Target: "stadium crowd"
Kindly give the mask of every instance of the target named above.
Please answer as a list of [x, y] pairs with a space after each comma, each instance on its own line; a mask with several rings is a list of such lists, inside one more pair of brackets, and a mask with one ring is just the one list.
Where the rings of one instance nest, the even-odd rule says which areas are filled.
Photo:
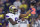
[[[19, 26], [18, 27], [26, 27], [26, 26], [29, 27], [40, 27], [40, 0], [0, 0], [0, 27], [8, 27], [9, 20], [10, 19], [6, 19], [6, 17], [9, 17], [5, 15], [8, 13], [12, 13], [10, 12], [14, 13], [15, 11], [13, 12], [10, 8], [11, 4], [13, 7], [13, 4], [16, 8], [17, 9], [16, 12], [18, 9], [18, 13], [20, 13], [20, 16], [18, 21], [19, 21], [21, 25]], [[16, 24], [11, 23], [14, 25]], [[15, 27], [16, 27], [18, 26], [14, 26], [13, 27]], [[11, 26], [9, 26], [9, 27], [11, 27]], [[30, 10], [31, 10], [31, 11], [30, 12]], [[12, 22], [12, 21], [11, 20], [11, 22]], [[26, 25], [27, 24], [29, 25]]]

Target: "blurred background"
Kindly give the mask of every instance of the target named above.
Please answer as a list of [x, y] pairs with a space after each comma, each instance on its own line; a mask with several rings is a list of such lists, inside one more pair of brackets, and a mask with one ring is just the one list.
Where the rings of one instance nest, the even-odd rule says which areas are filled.
[[[11, 5], [15, 5], [18, 9], [18, 7], [21, 8], [26, 8], [24, 9], [29, 10], [31, 2], [32, 3], [36, 4], [35, 5], [35, 7], [38, 13], [39, 13], [38, 10], [40, 10], [39, 6], [40, 8], [39, 4], [40, 6], [40, 0], [0, 0], [0, 7], [2, 7], [5, 12], [9, 11], [9, 6]], [[23, 6], [23, 4], [24, 4], [24, 5]]]
[[[13, 5], [17, 7], [19, 13], [20, 12], [21, 14], [25, 14], [30, 8], [32, 3], [34, 6], [35, 9], [34, 10], [36, 9], [36, 16], [35, 16], [37, 19], [40, 19], [40, 16], [37, 16], [40, 15], [40, 0], [0, 0], [0, 13], [3, 12], [5, 14], [11, 11], [9, 8], [10, 5]], [[30, 20], [30, 17], [29, 16], [26, 17], [28, 18], [28, 22]], [[2, 10], [2, 11], [1, 11]], [[39, 18], [38, 17], [39, 17]], [[36, 21], [37, 21], [37, 20]]]

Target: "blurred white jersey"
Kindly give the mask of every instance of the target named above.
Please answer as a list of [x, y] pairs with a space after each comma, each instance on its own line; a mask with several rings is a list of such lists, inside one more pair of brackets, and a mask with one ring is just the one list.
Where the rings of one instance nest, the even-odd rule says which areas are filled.
[[[13, 21], [17, 21], [15, 20], [19, 19], [20, 13], [16, 14], [9, 13], [7, 14], [6, 15], [6, 19], [7, 19], [11, 18]], [[14, 26], [18, 27], [16, 25], [12, 25], [9, 21], [9, 27], [16, 27]]]
[[19, 22], [19, 26], [22, 27], [27, 27], [28, 23], [29, 24], [28, 20], [23, 20], [25, 21], [19, 20], [21, 21], [17, 21]]
[[38, 27], [40, 27], [40, 20], [38, 20]]
[[36, 23], [34, 25], [33, 23], [33, 27], [40, 27], [40, 20], [34, 22]]
[[31, 26], [34, 27], [38, 27], [38, 22], [36, 20], [35, 23]]

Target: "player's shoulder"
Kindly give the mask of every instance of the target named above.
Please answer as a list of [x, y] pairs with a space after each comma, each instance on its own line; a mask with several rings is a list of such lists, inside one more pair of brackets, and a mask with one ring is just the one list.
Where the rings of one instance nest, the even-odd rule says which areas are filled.
[[14, 15], [11, 13], [7, 13], [6, 16], [8, 18], [10, 18]]
[[8, 13], [5, 15], [9, 15], [10, 14], [11, 15], [13, 13]]
[[5, 15], [9, 16], [14, 15], [12, 13], [8, 13]]

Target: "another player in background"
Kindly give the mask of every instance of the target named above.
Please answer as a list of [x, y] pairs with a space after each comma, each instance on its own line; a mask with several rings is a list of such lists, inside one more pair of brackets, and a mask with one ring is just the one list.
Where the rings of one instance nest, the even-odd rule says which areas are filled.
[[10, 20], [9, 21], [8, 25], [9, 23], [9, 27], [16, 27], [14, 26], [18, 27], [14, 24], [17, 24], [17, 20], [19, 19], [20, 13], [18, 13], [18, 11], [14, 5], [11, 5], [9, 8], [12, 10], [11, 13], [7, 13], [6, 15], [6, 19]]
[[34, 27], [40, 27], [40, 13], [37, 18], [35, 20], [33, 25], [31, 26]]
[[37, 17], [32, 25], [32, 27], [38, 27], [38, 19]]
[[23, 17], [24, 18], [22, 18], [18, 21], [19, 23], [19, 27], [29, 27], [29, 23], [27, 19]]
[[33, 3], [31, 3], [30, 8], [32, 9], [31, 14], [31, 19], [32, 19], [31, 23], [32, 21], [31, 26], [33, 24], [36, 17], [36, 10], [34, 6], [36, 5]]

